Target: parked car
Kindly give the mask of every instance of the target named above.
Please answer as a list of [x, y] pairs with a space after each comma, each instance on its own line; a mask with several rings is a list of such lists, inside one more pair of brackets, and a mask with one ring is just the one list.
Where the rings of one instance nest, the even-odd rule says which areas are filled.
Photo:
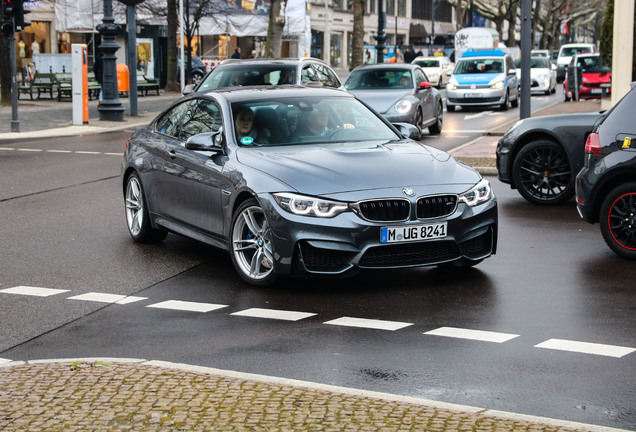
[[[530, 63], [531, 85], [531, 94], [543, 94], [548, 95], [556, 92], [556, 66], [551, 64], [547, 57], [532, 57]], [[521, 59], [517, 59], [515, 62], [516, 72], [520, 82], [521, 80]]]
[[350, 74], [345, 84], [346, 89], [379, 113], [391, 122], [405, 122], [415, 125], [421, 130], [428, 127], [430, 134], [439, 134], [443, 126], [443, 102], [440, 94], [432, 85], [421, 67], [414, 64], [391, 63], [387, 64], [364, 65], [354, 69]]
[[491, 51], [466, 51], [457, 63], [449, 81], [446, 94], [447, 98], [446, 105], [449, 112], [455, 111], [457, 106], [486, 106], [499, 105], [500, 109], [507, 110], [510, 104], [514, 107], [518, 107], [519, 99], [519, 84], [512, 58], [499, 49]]
[[259, 59], [229, 59], [218, 64], [197, 86], [186, 86], [183, 92], [184, 96], [195, 91], [207, 91], [223, 87], [260, 85], [305, 84], [312, 82], [321, 83], [324, 87], [339, 88], [344, 88], [335, 71], [326, 63], [321, 60], [313, 58], [301, 58], [267, 59], [258, 58]]
[[[361, 269], [389, 269], [428, 265], [473, 266], [497, 251], [497, 203], [488, 182], [473, 169], [441, 151], [405, 137], [419, 137], [416, 127], [403, 123], [392, 125], [346, 91], [298, 86], [263, 86], [255, 88], [227, 88], [212, 92], [192, 94], [175, 102], [147, 126], [134, 132], [127, 143], [122, 163], [122, 184], [127, 228], [136, 242], [160, 241], [170, 232], [185, 235], [228, 251], [237, 273], [249, 284], [261, 286], [271, 285], [278, 275], [294, 273], [321, 275], [340, 275]], [[287, 122], [289, 110], [302, 117], [295, 129]]]
[[549, 59], [550, 55], [550, 51], [548, 50], [544, 50], [538, 49], [536, 50], [531, 50], [531, 57], [544, 57]]
[[634, 121], [634, 107], [636, 103], [636, 91], [633, 86], [631, 90], [619, 101], [595, 127], [593, 132], [588, 136], [585, 148], [586, 155], [584, 167], [578, 174], [576, 180], [576, 203], [580, 216], [589, 223], [599, 223], [603, 238], [612, 251], [624, 258], [636, 259], [636, 125]]
[[522, 197], [533, 204], [544, 205], [561, 204], [571, 199], [574, 195], [576, 173], [583, 167], [585, 142], [588, 136], [604, 114], [599, 112], [564, 114], [526, 118], [513, 125], [497, 143], [496, 154], [496, 163], [499, 180], [518, 190]]
[[594, 45], [587, 43], [575, 43], [571, 44], [565, 44], [561, 46], [557, 59], [557, 82], [560, 83], [564, 81], [567, 67], [570, 62], [572, 58], [575, 54], [588, 53], [592, 53], [594, 50]]
[[[191, 73], [191, 82], [195, 85], [201, 82], [203, 78], [207, 72], [207, 66], [200, 57], [192, 56], [191, 59], [192, 60], [191, 65], [192, 68]], [[177, 71], [178, 77], [180, 72], [180, 55], [177, 58]], [[185, 73], [187, 73], [187, 57], [184, 63], [186, 65], [186, 69]]]
[[612, 74], [611, 69], [602, 58], [599, 53], [592, 53], [590, 54], [578, 54], [573, 56], [566, 73], [566, 78], [564, 82], [564, 97], [566, 102], [575, 98], [574, 89], [574, 69], [576, 68], [579, 72], [577, 76], [578, 92], [578, 99], [602, 98], [604, 88], [609, 96], [611, 93], [611, 80]]
[[414, 59], [411, 63], [420, 66], [433, 84], [439, 89], [446, 85], [449, 79], [448, 72], [452, 72], [454, 65], [448, 57], [442, 56], [425, 57], [419, 56]]

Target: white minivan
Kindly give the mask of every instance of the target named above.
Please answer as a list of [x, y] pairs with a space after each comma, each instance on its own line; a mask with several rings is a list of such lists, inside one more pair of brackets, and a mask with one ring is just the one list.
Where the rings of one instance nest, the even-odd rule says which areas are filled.
[[557, 62], [557, 82], [560, 83], [564, 81], [567, 67], [570, 62], [572, 57], [576, 54], [585, 53], [590, 53], [594, 52], [595, 48], [594, 44], [586, 43], [574, 43], [570, 44], [566, 44], [562, 45], [559, 51]]

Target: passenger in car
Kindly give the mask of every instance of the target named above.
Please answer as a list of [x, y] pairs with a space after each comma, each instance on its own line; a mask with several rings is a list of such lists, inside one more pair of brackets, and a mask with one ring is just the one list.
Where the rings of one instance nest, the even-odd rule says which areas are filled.
[[244, 106], [240, 106], [234, 113], [234, 119], [237, 141], [244, 145], [260, 145], [269, 143], [268, 137], [264, 137], [264, 133], [259, 134], [256, 128], [254, 128], [254, 114], [251, 108]]

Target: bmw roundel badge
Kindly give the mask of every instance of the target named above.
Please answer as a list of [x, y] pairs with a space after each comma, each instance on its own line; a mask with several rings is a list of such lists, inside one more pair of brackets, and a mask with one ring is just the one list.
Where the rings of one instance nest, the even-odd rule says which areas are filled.
[[415, 191], [413, 189], [409, 188], [403, 188], [402, 191], [405, 195], [411, 197], [415, 195]]

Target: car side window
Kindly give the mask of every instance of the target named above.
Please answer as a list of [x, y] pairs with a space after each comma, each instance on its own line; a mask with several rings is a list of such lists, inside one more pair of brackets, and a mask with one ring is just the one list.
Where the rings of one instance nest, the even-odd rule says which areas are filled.
[[422, 82], [428, 82], [428, 79], [424, 72], [421, 70], [417, 70], [416, 68], [415, 72], [416, 88], [419, 89]]
[[513, 61], [511, 57], [506, 57], [506, 67], [507, 71], [509, 71], [514, 68], [514, 65]]
[[171, 136], [176, 137], [178, 136], [179, 128], [188, 104], [187, 101], [176, 106], [159, 119], [156, 124], [156, 130], [161, 133]]
[[221, 113], [220, 109], [216, 103], [208, 99], [194, 99], [188, 104], [178, 136], [179, 140], [184, 142], [192, 136], [202, 133], [218, 131], [221, 126]]
[[341, 84], [340, 83], [338, 78], [330, 69], [323, 65], [319, 64], [315, 64], [314, 67], [318, 76], [318, 80], [323, 83], [324, 86], [335, 88], [339, 88]]
[[312, 66], [308, 64], [304, 66], [303, 67], [301, 75], [301, 84], [305, 85], [306, 84], [311, 81], [319, 81]]

